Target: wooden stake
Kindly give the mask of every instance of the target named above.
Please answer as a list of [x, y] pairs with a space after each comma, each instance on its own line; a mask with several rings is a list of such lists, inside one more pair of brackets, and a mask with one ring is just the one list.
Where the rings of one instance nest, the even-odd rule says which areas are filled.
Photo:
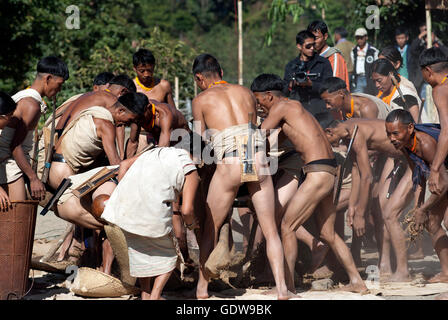
[[177, 109], [179, 109], [179, 78], [177, 77], [175, 77], [175, 100], [174, 98], [175, 104]]

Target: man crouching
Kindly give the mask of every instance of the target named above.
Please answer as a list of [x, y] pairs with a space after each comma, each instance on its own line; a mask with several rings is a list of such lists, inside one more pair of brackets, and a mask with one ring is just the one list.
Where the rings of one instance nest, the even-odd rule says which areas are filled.
[[[130, 272], [131, 276], [139, 278], [142, 291], [142, 300], [157, 300], [161, 298], [162, 291], [172, 272], [176, 268], [177, 259], [181, 256], [176, 243], [172, 223], [173, 209], [172, 205], [177, 199], [177, 194], [182, 192], [182, 201], [181, 212], [187, 228], [193, 230], [196, 226], [194, 215], [194, 200], [199, 181], [195, 166], [186, 150], [173, 148], [155, 148], [121, 163], [118, 177], [120, 181], [107, 203], [101, 218], [121, 228], [125, 236], [128, 248]], [[155, 278], [151, 290], [150, 279]]]
[[268, 131], [268, 135], [270, 129], [281, 128], [283, 133], [293, 144], [305, 163], [299, 188], [288, 204], [281, 222], [281, 233], [286, 263], [286, 270], [285, 274], [288, 290], [295, 292], [294, 277], [294, 272], [298, 249], [297, 244], [296, 231], [304, 222], [314, 214], [319, 232], [322, 239], [327, 242], [349, 275], [350, 283], [344, 290], [355, 292], [363, 292], [367, 289], [357, 270], [348, 248], [344, 242], [335, 232], [334, 228], [336, 212], [333, 202], [333, 191], [337, 165], [330, 145], [323, 130], [317, 121], [299, 102], [286, 98], [283, 93], [284, 84], [282, 79], [276, 75], [264, 74], [257, 77], [252, 84], [251, 89], [254, 93], [258, 104], [268, 115], [260, 127]]

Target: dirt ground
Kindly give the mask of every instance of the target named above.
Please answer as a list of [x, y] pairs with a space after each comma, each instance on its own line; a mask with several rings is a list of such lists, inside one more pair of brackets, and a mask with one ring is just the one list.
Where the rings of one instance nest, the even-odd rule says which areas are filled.
[[[362, 250], [362, 266], [359, 270], [370, 290], [369, 294], [363, 295], [327, 290], [323, 291], [309, 290], [310, 286], [298, 287], [298, 299], [321, 300], [434, 300], [440, 293], [448, 292], [448, 284], [426, 284], [424, 279], [440, 272], [440, 264], [427, 235], [424, 239], [425, 259], [410, 260], [409, 265], [413, 281], [409, 283], [385, 283], [372, 276], [367, 281], [367, 273], [372, 271], [372, 267], [377, 263], [378, 255], [374, 249]], [[131, 300], [140, 299], [139, 296], [129, 295], [113, 298], [92, 298], [76, 295], [69, 290], [70, 282], [66, 281], [70, 274], [61, 272], [50, 272], [33, 269], [30, 272], [30, 278], [33, 284], [31, 289], [24, 299], [29, 300]], [[50, 212], [45, 216], [38, 215], [37, 219], [33, 252], [34, 258], [43, 256], [65, 230], [67, 223]], [[257, 286], [253, 285], [247, 288], [234, 288], [224, 283], [210, 283], [210, 300], [272, 300], [276, 298], [274, 293], [269, 291], [272, 287], [272, 283]], [[189, 278], [190, 283], [187, 288], [164, 291], [163, 297], [170, 300], [181, 300], [188, 299], [187, 292], [195, 287], [193, 278]], [[190, 251], [193, 260], [197, 261], [198, 250], [197, 245], [189, 232], [188, 236]], [[242, 235], [234, 230], [233, 235], [237, 252], [242, 252]], [[351, 231], [346, 228], [346, 240], [350, 246]], [[236, 226], [240, 223], [239, 217], [235, 210], [233, 217]]]

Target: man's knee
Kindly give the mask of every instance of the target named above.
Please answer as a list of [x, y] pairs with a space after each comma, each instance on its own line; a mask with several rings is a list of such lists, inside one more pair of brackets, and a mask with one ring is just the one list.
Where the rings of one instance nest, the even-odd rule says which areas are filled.
[[334, 229], [332, 230], [329, 228], [323, 228], [320, 233], [320, 238], [324, 241], [329, 244], [333, 243], [335, 240], [335, 234]]

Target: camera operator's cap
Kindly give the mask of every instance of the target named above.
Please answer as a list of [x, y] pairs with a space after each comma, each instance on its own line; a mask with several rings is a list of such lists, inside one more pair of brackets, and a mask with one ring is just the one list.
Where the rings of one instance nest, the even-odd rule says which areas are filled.
[[356, 29], [355, 33], [355, 37], [358, 36], [366, 36], [368, 34], [366, 29], [362, 27], [357, 29]]

